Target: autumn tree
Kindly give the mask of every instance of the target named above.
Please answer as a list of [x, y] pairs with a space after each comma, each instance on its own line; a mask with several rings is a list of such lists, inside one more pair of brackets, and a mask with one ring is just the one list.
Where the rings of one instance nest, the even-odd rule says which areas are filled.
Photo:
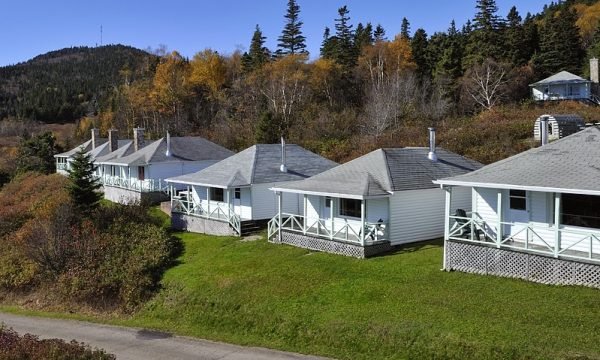
[[156, 118], [152, 127], [156, 133], [164, 133], [165, 130], [171, 128], [179, 129], [184, 127], [187, 117], [185, 112], [185, 108], [190, 98], [191, 94], [190, 86], [189, 82], [190, 66], [189, 62], [178, 53], [174, 51], [162, 59], [161, 63], [157, 66], [152, 86], [151, 97], [152, 101], [163, 121], [159, 122]]
[[206, 50], [196, 53], [190, 63], [190, 69], [189, 84], [192, 86], [199, 86], [206, 89], [208, 96], [213, 99], [218, 99], [220, 91], [226, 82], [227, 69], [224, 58], [215, 51], [208, 49], [204, 49]]
[[505, 87], [507, 80], [507, 72], [505, 67], [490, 59], [479, 65], [475, 65], [466, 72], [464, 79], [464, 88], [467, 96], [478, 106], [487, 110], [491, 109], [505, 98]]
[[302, 34], [302, 29], [303, 22], [299, 19], [300, 8], [296, 0], [289, 0], [287, 10], [285, 17], [286, 21], [284, 28], [281, 35], [278, 39], [278, 49], [276, 53], [279, 55], [300, 54], [306, 54], [308, 53], [306, 49], [305, 38]]
[[282, 57], [265, 65], [262, 74], [260, 81], [260, 90], [266, 99], [268, 109], [276, 119], [280, 120], [279, 128], [281, 135], [287, 135], [287, 131], [292, 126], [297, 114], [308, 97], [308, 88], [307, 84], [308, 78], [308, 71], [306, 63], [306, 55], [298, 54], [293, 54]]

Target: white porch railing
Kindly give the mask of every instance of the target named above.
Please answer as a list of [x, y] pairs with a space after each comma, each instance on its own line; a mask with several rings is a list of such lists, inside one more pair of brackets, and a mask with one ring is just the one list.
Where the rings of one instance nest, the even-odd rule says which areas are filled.
[[129, 179], [117, 176], [110, 176], [106, 175], [100, 178], [101, 183], [106, 186], [112, 186], [135, 191], [140, 192], [160, 192], [158, 191], [166, 192], [168, 189], [168, 185], [160, 179], [147, 179], [143, 180], [133, 179]]
[[522, 250], [552, 256], [558, 258], [566, 258], [592, 261], [600, 263], [600, 230], [590, 229], [576, 229], [531, 223], [522, 223], [485, 221], [475, 212], [466, 217], [450, 216], [450, 228], [447, 239], [479, 243], [485, 243], [501, 248], [516, 250]]
[[241, 233], [241, 219], [227, 203], [212, 201], [205, 204], [198, 203], [192, 199], [188, 199], [187, 194], [181, 194], [178, 196], [172, 196], [171, 203], [171, 212], [180, 213], [188, 215], [228, 222], [234, 230], [239, 236]]
[[59, 170], [67, 171], [68, 169], [68, 165], [66, 162], [60, 162], [56, 163], [56, 169]]
[[277, 234], [280, 229], [304, 234], [337, 241], [341, 241], [361, 244], [361, 239], [362, 233], [364, 230], [364, 244], [368, 245], [379, 242], [388, 240], [388, 232], [387, 223], [383, 222], [372, 223], [366, 221], [363, 230], [359, 224], [354, 224], [346, 221], [326, 219], [307, 218], [302, 215], [288, 214], [286, 213], [281, 215], [281, 225], [279, 222], [279, 216], [277, 215], [268, 222], [268, 239]]

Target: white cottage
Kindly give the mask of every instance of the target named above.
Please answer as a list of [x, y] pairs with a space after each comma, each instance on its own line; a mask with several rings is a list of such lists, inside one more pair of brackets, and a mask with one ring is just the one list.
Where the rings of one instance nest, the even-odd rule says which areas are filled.
[[[600, 128], [591, 127], [556, 141], [484, 167], [478, 171], [437, 181], [446, 192], [444, 269], [512, 277], [550, 284], [572, 284], [600, 287]], [[472, 212], [453, 213], [449, 205], [456, 194], [472, 190]]]
[[170, 177], [191, 173], [205, 168], [232, 155], [231, 151], [200, 137], [172, 137], [168, 135], [164, 138], [148, 143], [143, 139], [143, 129], [134, 129], [134, 140], [121, 146], [115, 151], [97, 159], [96, 163], [100, 169], [100, 177], [103, 185], [105, 198], [113, 202], [126, 203], [145, 201], [156, 202], [167, 198], [167, 185], [164, 180]]
[[562, 71], [558, 73], [537, 82], [529, 85], [532, 90], [532, 98], [537, 101], [560, 100], [590, 100], [592, 93], [592, 81], [583, 78], [566, 71]]
[[[278, 194], [279, 212], [269, 223], [268, 236], [271, 242], [289, 244], [310, 249], [364, 258], [388, 250], [394, 246], [442, 237], [444, 232], [444, 192], [431, 181], [452, 175], [464, 174], [482, 167], [479, 163], [442, 149], [435, 150], [435, 145], [430, 148], [394, 148], [377, 150], [305, 180], [287, 183], [272, 188]], [[458, 190], [452, 204], [453, 208], [471, 208], [471, 190]], [[292, 213], [287, 203], [290, 194], [299, 194], [302, 198], [300, 210]]]
[[68, 175], [71, 166], [70, 164], [75, 154], [81, 151], [88, 153], [100, 148], [104, 148], [109, 140], [105, 138], [100, 138], [99, 133], [99, 129], [91, 129], [91, 138], [87, 141], [66, 152], [54, 155], [56, 162], [56, 167], [57, 173], [64, 175]]
[[[296, 145], [284, 144], [257, 144], [198, 172], [165, 180], [173, 187], [186, 187], [185, 191], [171, 190], [171, 208], [172, 224], [174, 228], [195, 232], [219, 235], [234, 235], [241, 236], [258, 229], [277, 213], [277, 200], [270, 188], [283, 182], [305, 179], [332, 168], [338, 164]], [[300, 205], [297, 194], [287, 194], [286, 198], [286, 211], [297, 212]]]

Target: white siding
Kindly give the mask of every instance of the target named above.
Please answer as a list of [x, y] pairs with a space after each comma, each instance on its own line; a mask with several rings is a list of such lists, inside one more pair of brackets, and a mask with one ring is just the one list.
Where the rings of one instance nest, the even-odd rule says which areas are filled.
[[[278, 212], [277, 196], [275, 192], [269, 189], [278, 183], [270, 183], [268, 184], [256, 184], [251, 186], [252, 208], [252, 216], [253, 220], [270, 219], [275, 216]], [[301, 214], [303, 203], [300, 195], [292, 193], [282, 193], [282, 202], [283, 208], [281, 212], [295, 214]]]
[[[445, 192], [441, 189], [426, 189], [422, 190], [404, 191], [395, 193], [390, 199], [390, 240], [393, 245], [427, 240], [442, 237], [444, 232]], [[470, 212], [471, 204], [471, 189], [466, 187], [460, 188], [453, 188], [451, 209], [453, 213], [458, 207]]]

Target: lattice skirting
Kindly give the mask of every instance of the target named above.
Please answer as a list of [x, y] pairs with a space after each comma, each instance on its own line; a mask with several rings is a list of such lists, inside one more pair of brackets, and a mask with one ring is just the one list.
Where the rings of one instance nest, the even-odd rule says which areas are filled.
[[282, 239], [279, 239], [278, 233], [268, 240], [273, 243], [286, 244], [308, 249], [359, 258], [365, 258], [391, 250], [392, 246], [387, 242], [374, 245], [364, 246], [340, 242], [314, 237], [293, 232], [282, 231]]
[[479, 274], [485, 274], [522, 279], [545, 284], [562, 285], [579, 285], [600, 288], [600, 265], [586, 263], [549, 257], [541, 255], [496, 248], [492, 247], [453, 241], [446, 241], [446, 269]]
[[237, 234], [233, 229], [228, 222], [214, 220], [197, 217], [179, 213], [171, 213], [171, 224], [174, 229], [213, 235], [230, 236], [236, 236]]

